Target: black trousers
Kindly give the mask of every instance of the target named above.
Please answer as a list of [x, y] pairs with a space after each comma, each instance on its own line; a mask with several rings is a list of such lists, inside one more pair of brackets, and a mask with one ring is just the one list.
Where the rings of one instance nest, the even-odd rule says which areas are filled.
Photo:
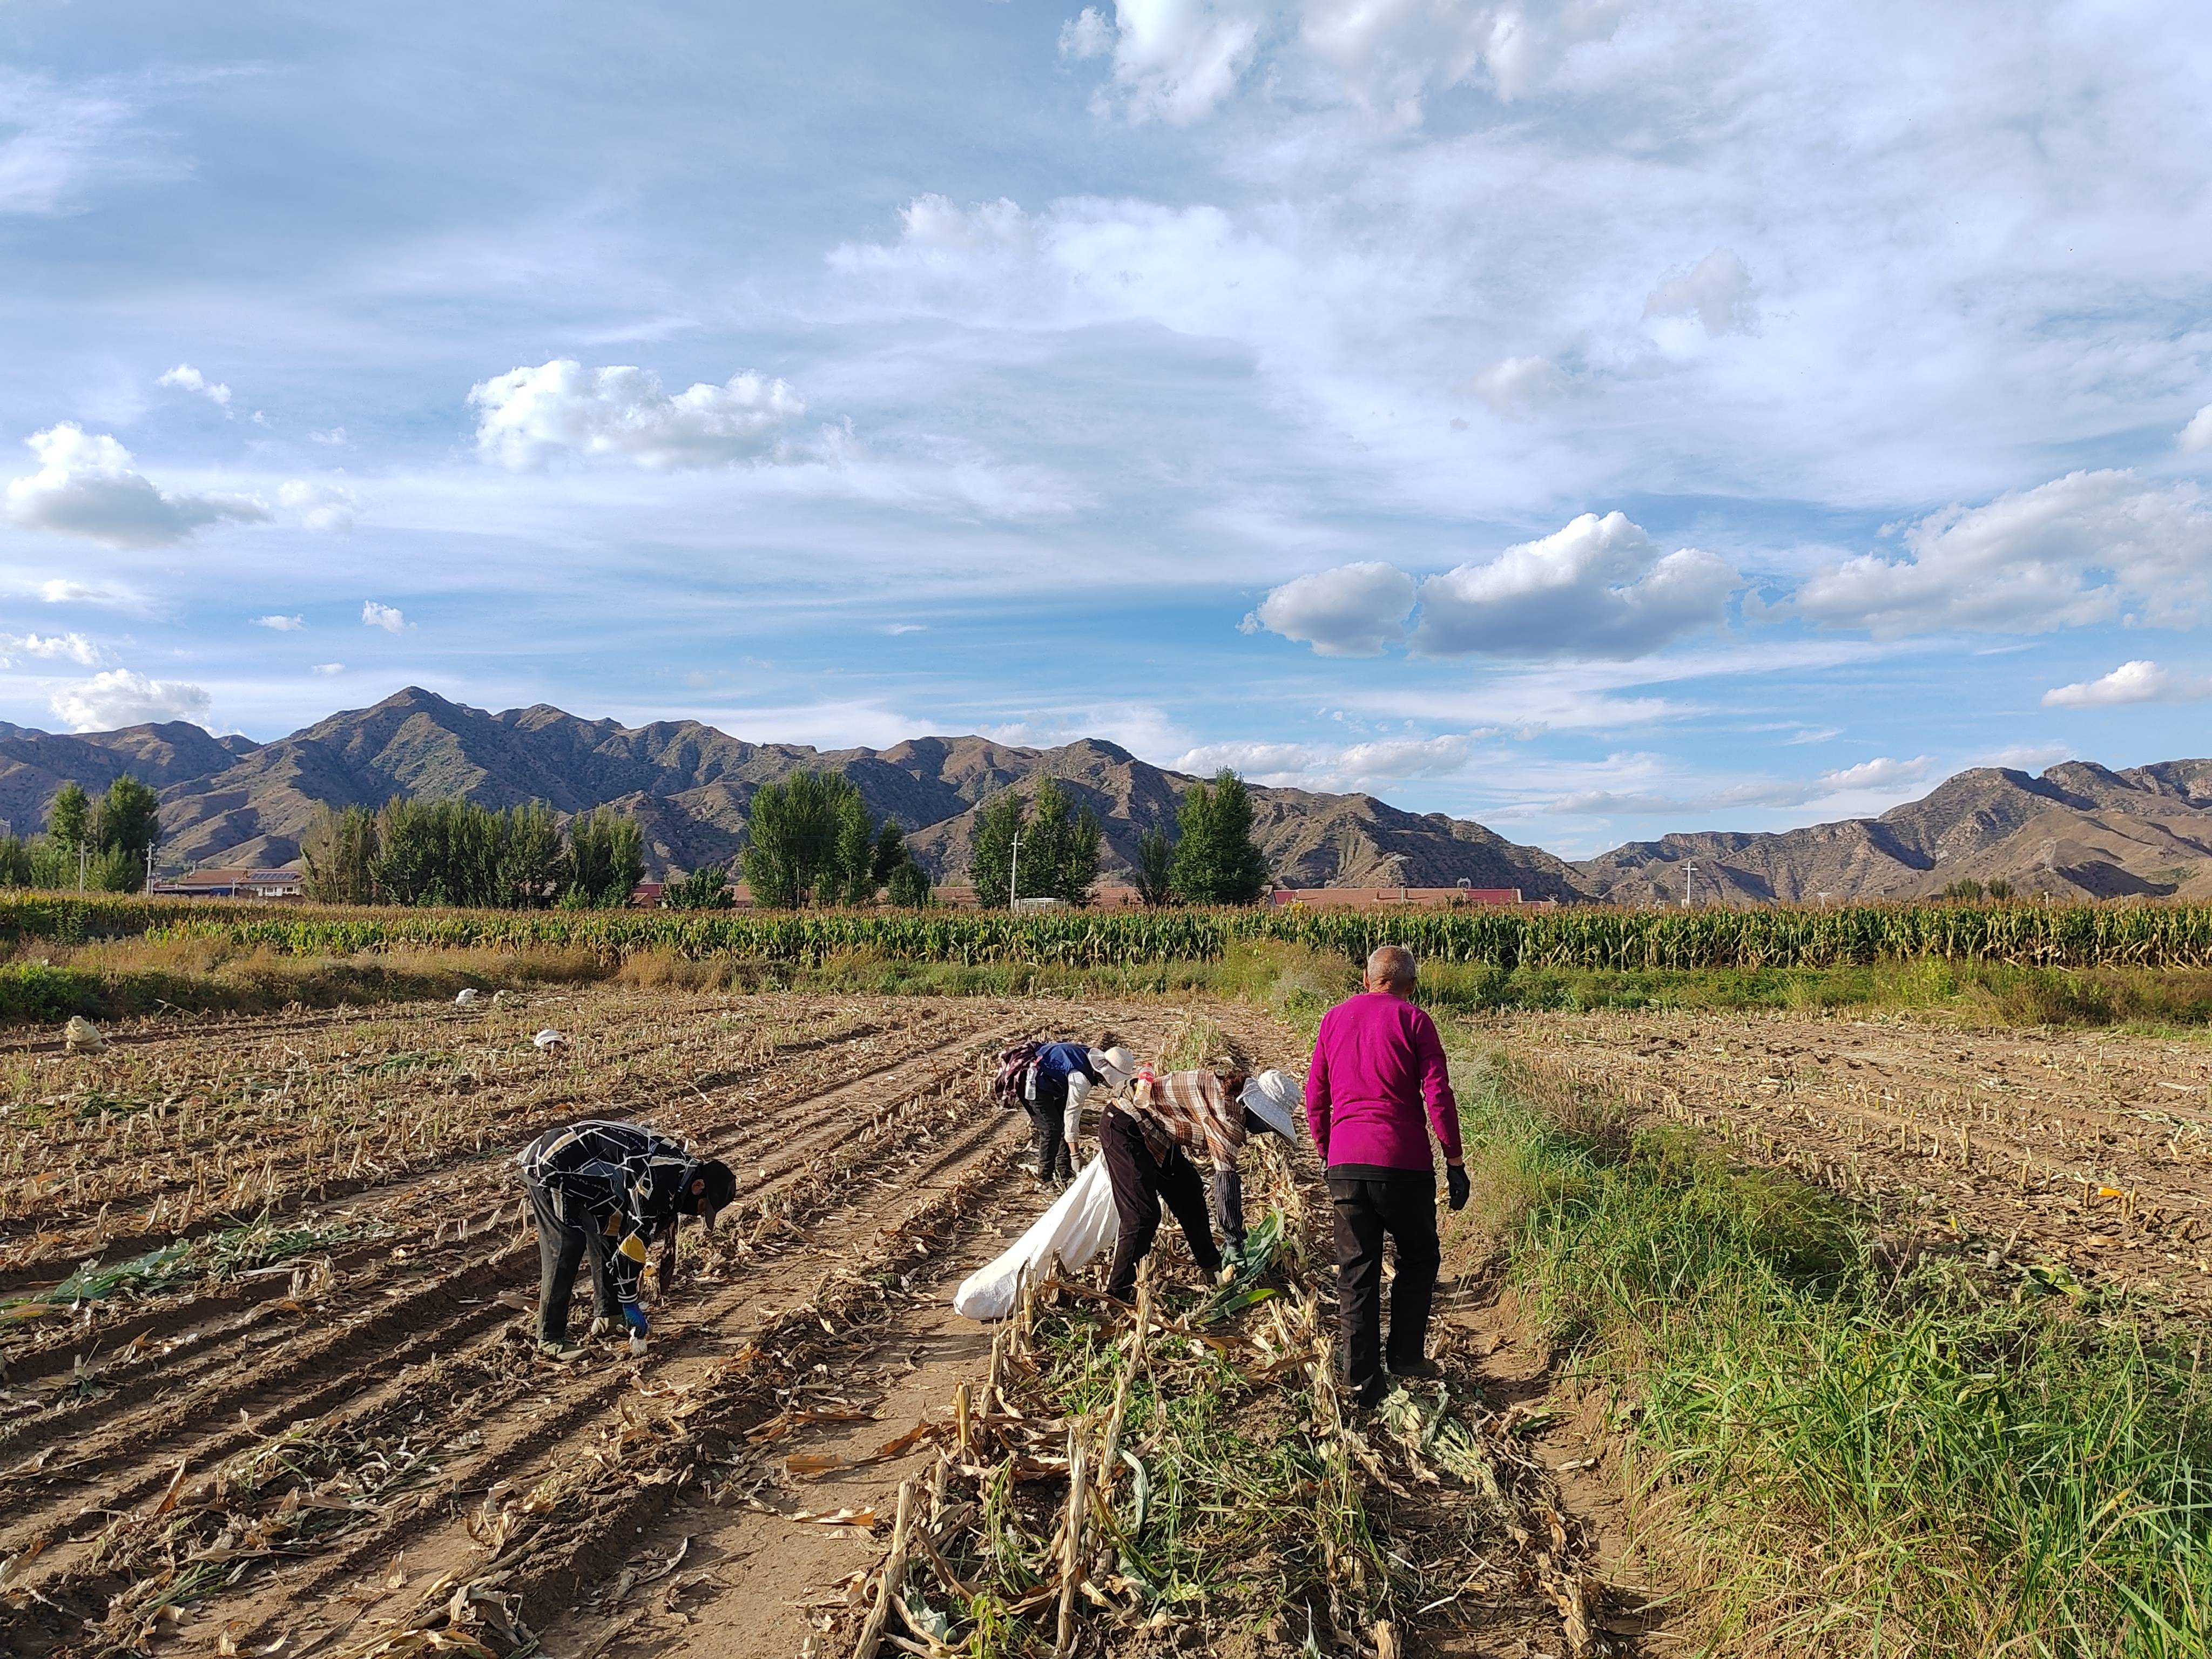
[[1155, 1162], [1135, 1121], [1119, 1107], [1109, 1107], [1100, 1121], [1099, 1143], [1110, 1179], [1118, 1219], [1118, 1238], [1107, 1288], [1109, 1294], [1125, 1302], [1133, 1300], [1137, 1265], [1149, 1252], [1158, 1234], [1163, 1204], [1176, 1217], [1198, 1266], [1210, 1276], [1218, 1272], [1223, 1260], [1212, 1237], [1204, 1181], [1180, 1148], [1171, 1148], [1164, 1163]]
[[558, 1212], [553, 1194], [536, 1182], [526, 1181], [542, 1259], [538, 1328], [540, 1340], [557, 1344], [565, 1343], [568, 1307], [580, 1266], [588, 1258], [593, 1289], [595, 1316], [612, 1321], [621, 1311], [611, 1269], [611, 1243], [604, 1232], [588, 1226], [569, 1224]]
[[1375, 1404], [1387, 1391], [1382, 1328], [1382, 1280], [1386, 1237], [1396, 1243], [1396, 1272], [1391, 1296], [1388, 1352], [1393, 1368], [1416, 1364], [1425, 1357], [1426, 1334], [1441, 1257], [1437, 1224], [1434, 1178], [1429, 1172], [1409, 1173], [1402, 1179], [1373, 1179], [1330, 1176], [1328, 1184], [1333, 1200], [1346, 1382], [1361, 1404]]
[[1066, 1095], [1043, 1098], [1042, 1091], [1040, 1099], [1026, 1105], [1032, 1126], [1032, 1142], [1036, 1158], [1039, 1181], [1073, 1176], [1073, 1158], [1065, 1139]]

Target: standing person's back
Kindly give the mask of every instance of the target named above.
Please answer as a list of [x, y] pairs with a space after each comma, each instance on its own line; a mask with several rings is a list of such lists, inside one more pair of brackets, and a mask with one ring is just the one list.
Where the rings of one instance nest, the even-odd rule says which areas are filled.
[[1452, 1208], [1461, 1208], [1467, 1197], [1456, 1105], [1440, 1039], [1429, 1016], [1408, 1000], [1416, 980], [1413, 957], [1400, 946], [1382, 946], [1368, 958], [1364, 993], [1332, 1008], [1321, 1024], [1305, 1088], [1309, 1126], [1327, 1168], [1334, 1208], [1347, 1382], [1359, 1404], [1374, 1405], [1386, 1394], [1380, 1284], [1386, 1240], [1395, 1242], [1397, 1271], [1391, 1297], [1388, 1370], [1402, 1377], [1435, 1374], [1425, 1354], [1426, 1329], [1441, 1255], [1437, 1234], [1431, 1126], [1447, 1161]]

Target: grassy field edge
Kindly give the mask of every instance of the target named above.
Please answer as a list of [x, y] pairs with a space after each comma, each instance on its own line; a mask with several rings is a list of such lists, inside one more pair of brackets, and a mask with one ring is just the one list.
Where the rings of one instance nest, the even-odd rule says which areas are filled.
[[1698, 1590], [1707, 1651], [1738, 1653], [2185, 1656], [2212, 1648], [2212, 1395], [2203, 1372], [2203, 1337], [2146, 1306], [2094, 1307], [2031, 1277], [2009, 1285], [1960, 1257], [1895, 1258], [1866, 1218], [1830, 1194], [1771, 1171], [1735, 1167], [1689, 1130], [1633, 1126], [1611, 1102], [1560, 1085], [1464, 1042], [1455, 1063], [1476, 1199], [1454, 1231], [1451, 1250], [1463, 1273], [1486, 1263], [1505, 1273], [1534, 1326], [1564, 1352], [1573, 1381], [1606, 1394], [1628, 1455], [1641, 1530]]

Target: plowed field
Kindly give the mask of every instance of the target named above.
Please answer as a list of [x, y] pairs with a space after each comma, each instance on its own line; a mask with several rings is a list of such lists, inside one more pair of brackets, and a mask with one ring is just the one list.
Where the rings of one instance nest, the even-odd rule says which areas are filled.
[[[898, 1443], [988, 1349], [988, 1336], [944, 1310], [948, 1285], [1034, 1216], [1041, 1202], [1010, 1167], [1027, 1124], [978, 1103], [987, 1057], [1014, 1035], [1111, 1026], [1147, 1049], [1176, 1018], [1172, 1009], [799, 996], [699, 997], [598, 991], [489, 1005], [118, 1030], [96, 1055], [21, 1040], [0, 1048], [0, 1618], [15, 1653], [185, 1652], [352, 1655], [507, 1649], [516, 1620], [575, 1659], [629, 1638], [662, 1650], [693, 1619], [715, 1653], [796, 1653], [819, 1599], [881, 1553], [872, 1510], [915, 1456]], [[538, 1256], [510, 1157], [542, 1127], [582, 1115], [644, 1120], [730, 1159], [741, 1194], [709, 1242], [687, 1226], [677, 1284], [660, 1292], [647, 1358], [599, 1345], [568, 1364], [538, 1358], [530, 1340]], [[1287, 1032], [1224, 1013], [1270, 1059], [1292, 1060]], [[545, 1026], [567, 1040], [541, 1053], [531, 1037]]]
[[2199, 1309], [2212, 1306], [2212, 1042], [2093, 1031], [1965, 1030], [1913, 1021], [1658, 1012], [1629, 1014], [1503, 1014], [1474, 1021], [1478, 1032], [1510, 1056], [1547, 1071], [1568, 1087], [1623, 1099], [1643, 1113], [1702, 1127], [1750, 1160], [1780, 1165], [1881, 1210], [1891, 1223], [1987, 1251], [1990, 1267], [2070, 1291], [2129, 1291]]

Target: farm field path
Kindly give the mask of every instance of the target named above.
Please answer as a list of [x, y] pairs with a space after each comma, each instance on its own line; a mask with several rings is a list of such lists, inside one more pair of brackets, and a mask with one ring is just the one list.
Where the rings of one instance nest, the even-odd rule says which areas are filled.
[[1700, 1126], [1747, 1160], [1773, 1164], [1877, 1207], [1892, 1224], [1989, 1252], [1991, 1267], [2062, 1273], [2082, 1288], [2137, 1291], [2202, 1310], [2212, 1305], [2212, 1041], [2099, 1030], [1978, 1029], [1899, 1018], [1875, 1019], [1784, 1013], [1721, 1014], [1652, 1011], [1567, 1014], [1509, 1012], [1469, 1019], [1476, 1036], [1567, 1086], [1620, 1099], [1642, 1115]]

